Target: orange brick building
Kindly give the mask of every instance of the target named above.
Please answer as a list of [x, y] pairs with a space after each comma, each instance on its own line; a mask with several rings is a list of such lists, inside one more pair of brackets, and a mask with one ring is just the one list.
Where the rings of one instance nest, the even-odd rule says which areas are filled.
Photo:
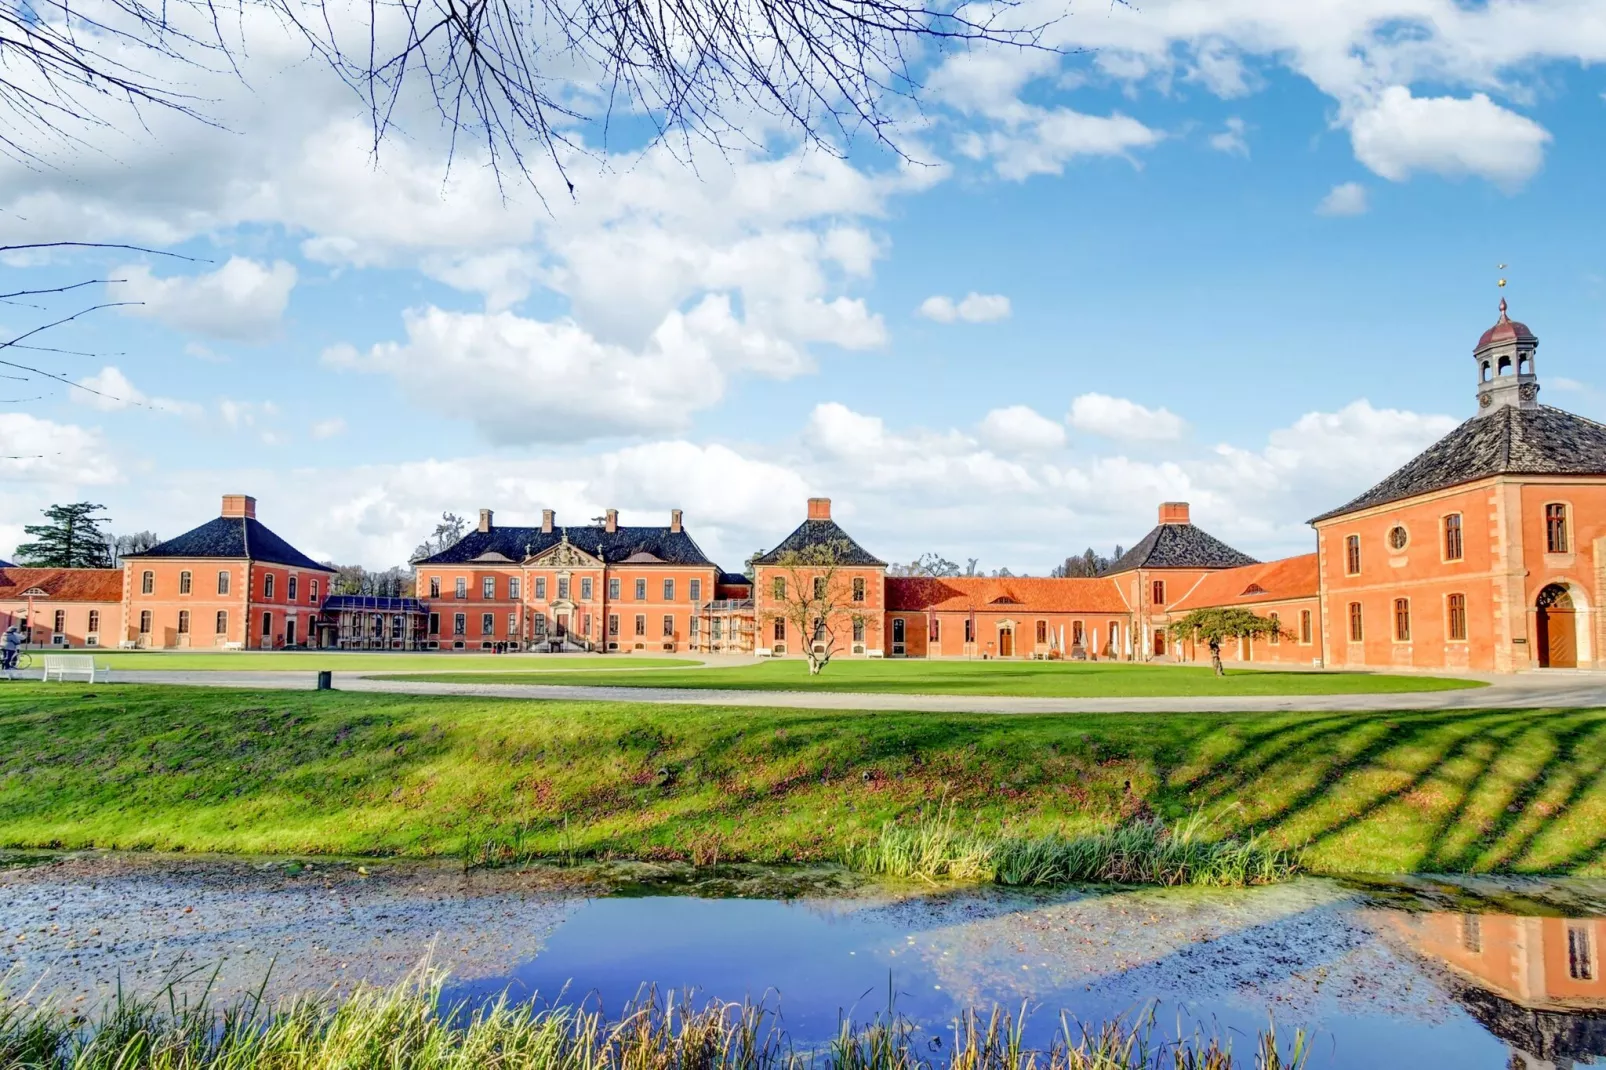
[[246, 495], [224, 495], [220, 517], [147, 550], [124, 557], [122, 602], [126, 609], [118, 645], [148, 649], [224, 648], [276, 649], [306, 645], [313, 633], [335, 569], [312, 560], [256, 520], [256, 499]]
[[[1204, 661], [1209, 653], [1169, 635], [1169, 625], [1195, 609], [1235, 605], [1280, 621], [1277, 637], [1226, 645], [1224, 659], [1245, 664], [1492, 671], [1606, 666], [1606, 425], [1540, 404], [1534, 332], [1509, 318], [1503, 300], [1498, 320], [1473, 347], [1478, 413], [1370, 490], [1314, 520], [1316, 552], [1259, 563], [1192, 524], [1187, 502], [1161, 503], [1157, 525], [1099, 578], [1083, 579], [888, 577], [887, 566], [832, 519], [830, 499], [810, 498], [804, 522], [754, 563], [754, 578], [722, 571], [699, 547], [674, 509], [666, 526], [621, 526], [614, 508], [591, 525], [561, 526], [547, 509], [538, 527], [496, 526], [490, 508], [459, 542], [414, 564], [416, 599], [327, 603], [333, 570], [308, 558], [261, 524], [247, 495], [226, 495], [221, 517], [124, 562], [120, 598], [88, 579], [95, 596], [67, 596], [64, 579], [27, 578], [35, 604], [30, 620], [37, 642], [176, 648], [352, 645], [359, 620], [361, 648], [465, 650], [564, 649], [620, 653], [743, 653], [794, 658], [823, 641], [847, 657], [1067, 658]], [[22, 613], [26, 590], [0, 583], [0, 613]]]
[[832, 518], [830, 498], [809, 498], [805, 520], [777, 546], [754, 559], [754, 595], [755, 653], [764, 656], [799, 655], [807, 643], [826, 644], [849, 656], [881, 657], [884, 653], [887, 565], [853, 540]]
[[95, 647], [121, 635], [123, 579], [120, 569], [74, 569], [26, 568], [8, 565], [0, 567], [0, 632], [14, 625], [23, 633], [24, 641], [35, 647]]
[[414, 564], [417, 594], [428, 610], [428, 649], [479, 650], [538, 648], [618, 652], [676, 653], [706, 649], [705, 620], [721, 619], [721, 644], [731, 643], [730, 613], [708, 609], [717, 600], [740, 600], [739, 588], [725, 583], [725, 596], [720, 595], [721, 572], [684, 529], [681, 510], [672, 510], [667, 527], [620, 526], [617, 510], [608, 509], [602, 524], [559, 526], [552, 510], [544, 510], [540, 527], [495, 526], [492, 509], [481, 509], [477, 528], [452, 546]]
[[1606, 426], [1540, 403], [1535, 357], [1539, 339], [1524, 325], [1509, 319], [1503, 299], [1498, 322], [1483, 334], [1474, 350], [1479, 412], [1420, 455], [1348, 504], [1315, 518], [1327, 663], [1334, 666], [1467, 669], [1493, 671], [1606, 666], [1606, 631], [1598, 605], [1606, 585]]

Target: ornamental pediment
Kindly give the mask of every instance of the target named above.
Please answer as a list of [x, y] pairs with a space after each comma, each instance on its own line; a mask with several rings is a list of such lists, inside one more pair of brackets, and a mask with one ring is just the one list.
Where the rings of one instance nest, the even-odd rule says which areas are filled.
[[43, 589], [38, 587], [34, 587], [22, 592], [22, 597], [49, 597], [49, 594]]
[[580, 549], [565, 539], [548, 549], [532, 556], [525, 561], [526, 566], [537, 566], [561, 568], [586, 567], [600, 567], [603, 562], [598, 558]]

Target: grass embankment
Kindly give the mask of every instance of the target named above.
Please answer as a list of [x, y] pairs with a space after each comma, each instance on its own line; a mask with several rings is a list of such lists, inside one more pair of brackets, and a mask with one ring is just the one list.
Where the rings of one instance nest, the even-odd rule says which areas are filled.
[[1074, 1028], [1067, 1021], [1047, 1050], [1030, 1050], [1023, 1041], [1024, 1018], [1000, 1011], [962, 1013], [953, 1025], [950, 1044], [935, 1048], [918, 1042], [913, 1023], [897, 1015], [858, 1026], [845, 1020], [834, 1039], [813, 1049], [794, 1045], [771, 1012], [754, 1004], [687, 1006], [683, 1000], [647, 1001], [613, 1020], [567, 1005], [540, 1011], [529, 1002], [441, 1008], [439, 975], [425, 975], [389, 989], [361, 988], [343, 1000], [302, 999], [270, 1007], [248, 1001], [222, 1011], [157, 999], [118, 1001], [84, 1024], [60, 1012], [0, 1001], [0, 1068], [36, 1070], [516, 1070], [808, 1070], [1157, 1070], [1231, 1070], [1234, 1066], [1286, 1070], [1304, 1065], [1309, 1047], [1299, 1032], [1290, 1044], [1279, 1044], [1274, 1032], [1260, 1032], [1247, 1058], [1233, 1059], [1230, 1043], [1198, 1036], [1161, 1039], [1150, 1017]]
[[1128, 714], [1000, 716], [527, 701], [398, 695], [15, 683], [0, 686], [0, 845], [463, 857], [586, 856], [774, 861], [837, 858], [896, 818], [906, 822], [944, 798], [979, 829], [1021, 838], [1101, 832], [1149, 811], [1173, 822], [1203, 810], [1218, 837], [1263, 833], [1269, 846], [1305, 849], [1305, 867], [1328, 872], [1495, 871], [1606, 874], [1606, 710], [1487, 710], [1374, 713]]
[[[691, 659], [667, 657], [608, 657], [580, 654], [493, 654], [438, 652], [423, 653], [393, 652], [214, 651], [210, 652], [109, 651], [87, 648], [69, 652], [93, 655], [97, 663], [119, 670], [168, 671], [397, 671], [453, 669], [472, 670], [472, 679], [482, 679], [485, 672], [541, 673], [549, 670], [570, 673], [695, 666], [700, 663]], [[39, 648], [32, 651], [35, 657], [58, 651]]]
[[[961, 694], [1060, 697], [1119, 697], [1289, 695], [1431, 691], [1483, 687], [1480, 681], [1425, 676], [1339, 672], [1254, 670], [1235, 669], [1220, 677], [1208, 666], [1184, 666], [1144, 663], [884, 660], [832, 661], [820, 675], [810, 676], [803, 660], [768, 660], [731, 668], [614, 672], [604, 670], [630, 664], [599, 658], [583, 675], [546, 672], [524, 678], [517, 671], [499, 675], [496, 682], [559, 685], [690, 688], [727, 690]], [[459, 683], [486, 682], [482, 675], [447, 671], [396, 678]]]

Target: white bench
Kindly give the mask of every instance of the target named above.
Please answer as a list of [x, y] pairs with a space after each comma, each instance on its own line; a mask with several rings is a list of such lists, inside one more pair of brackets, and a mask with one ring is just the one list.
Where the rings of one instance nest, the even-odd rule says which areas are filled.
[[81, 676], [91, 683], [95, 681], [97, 671], [103, 675], [109, 670], [96, 664], [92, 655], [56, 655], [48, 654], [43, 656], [44, 668], [43, 681], [49, 681], [53, 677], [59, 681], [64, 681], [70, 676]]

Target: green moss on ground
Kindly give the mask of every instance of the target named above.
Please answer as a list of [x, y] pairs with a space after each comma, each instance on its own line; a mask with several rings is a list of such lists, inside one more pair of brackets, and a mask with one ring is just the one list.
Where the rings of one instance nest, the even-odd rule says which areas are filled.
[[[498, 674], [497, 683], [639, 687], [666, 687], [732, 690], [958, 694], [1054, 697], [1121, 697], [1275, 695], [1414, 692], [1483, 687], [1483, 682], [1418, 675], [1234, 669], [1219, 677], [1207, 666], [1183, 666], [1145, 663], [885, 660], [833, 661], [817, 676], [809, 676], [804, 660], [768, 660], [731, 668], [610, 672], [605, 670], [628, 663], [602, 661], [602, 668], [569, 675], [559, 671], [525, 675], [518, 672]], [[446, 671], [407, 675], [404, 679], [459, 683], [485, 682], [482, 675]]]
[[1101, 830], [1146, 807], [1172, 820], [1202, 807], [1223, 834], [1262, 830], [1280, 847], [1308, 846], [1306, 865], [1327, 872], [1489, 871], [1606, 874], [1606, 711], [1578, 709], [1327, 713], [980, 715], [763, 709], [364, 694], [18, 683], [0, 686], [0, 842], [2, 846], [461, 856], [490, 843], [528, 854], [735, 860], [801, 860], [839, 857], [847, 844], [944, 797], [984, 827], [1028, 834]]

